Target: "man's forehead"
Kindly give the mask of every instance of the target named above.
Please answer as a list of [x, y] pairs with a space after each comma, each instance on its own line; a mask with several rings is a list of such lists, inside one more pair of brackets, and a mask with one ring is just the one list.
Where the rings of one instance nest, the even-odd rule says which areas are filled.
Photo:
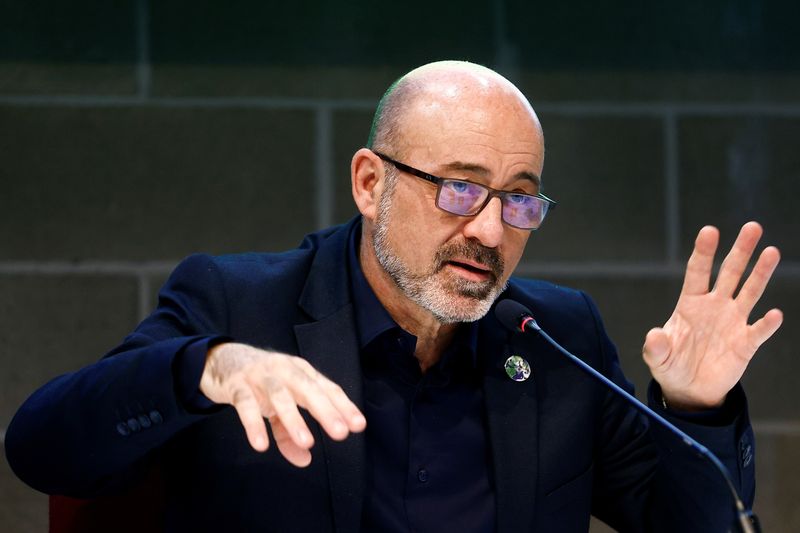
[[[447, 62], [423, 67], [409, 74], [400, 94], [393, 149], [396, 157], [410, 157], [415, 162], [426, 165], [429, 172], [467, 171], [474, 176], [497, 177], [501, 174], [514, 181], [525, 178], [538, 187], [543, 163], [543, 139], [538, 119], [526, 98], [512, 83], [493, 71], [476, 65]], [[509, 160], [515, 163], [509, 167]]]
[[489, 175], [497, 171], [496, 163], [500, 161], [520, 163], [527, 163], [526, 172], [530, 174], [533, 181], [538, 183], [544, 156], [544, 144], [541, 130], [533, 117], [514, 112], [494, 113], [489, 110], [473, 109], [463, 105], [463, 109], [427, 108], [407, 113], [399, 128], [397, 156], [415, 156], [447, 170], [464, 170], [477, 175]]
[[430, 137], [430, 142], [436, 142], [447, 136], [467, 136], [473, 134], [486, 135], [515, 147], [509, 149], [518, 150], [520, 144], [541, 144], [541, 128], [532, 109], [513, 97], [506, 95], [487, 95], [465, 94], [460, 98], [450, 98], [439, 93], [422, 93], [418, 97], [408, 101], [398, 120], [399, 133], [413, 142], [418, 137]]
[[[462, 172], [488, 179], [491, 177], [492, 173], [491, 169], [479, 163], [457, 160], [453, 161], [447, 162], [439, 165], [441, 169], [446, 172]], [[524, 181], [528, 181], [538, 188], [541, 184], [541, 178], [537, 173], [527, 170], [520, 170], [513, 173], [508, 179], [509, 182]]]
[[500, 118], [520, 124], [527, 123], [540, 132], [538, 118], [526, 98], [515, 87], [505, 80], [501, 82], [483, 79], [479, 82], [472, 76], [455, 78], [443, 77], [421, 85], [409, 91], [399, 113], [401, 124], [412, 127], [422, 121], [426, 126], [435, 128], [437, 123], [456, 123], [463, 128], [467, 127], [482, 130], [495, 126], [496, 119]]

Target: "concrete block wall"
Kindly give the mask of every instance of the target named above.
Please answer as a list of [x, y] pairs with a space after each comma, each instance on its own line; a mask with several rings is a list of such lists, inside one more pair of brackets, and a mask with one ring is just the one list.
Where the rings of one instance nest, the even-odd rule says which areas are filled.
[[[348, 220], [355, 212], [349, 192], [349, 156], [364, 143], [375, 103], [390, 82], [414, 64], [446, 57], [466, 58], [495, 66], [519, 84], [541, 116], [547, 140], [544, 187], [561, 205], [531, 241], [518, 272], [585, 289], [597, 300], [630, 377], [643, 392], [649, 377], [639, 354], [645, 331], [667, 319], [680, 289], [682, 268], [697, 230], [706, 223], [720, 226], [726, 248], [743, 222], [755, 218], [766, 225], [765, 241], [780, 246], [784, 260], [756, 315], [774, 306], [784, 309], [787, 324], [758, 354], [744, 379], [758, 438], [758, 511], [767, 532], [799, 531], [800, 405], [796, 392], [798, 329], [792, 325], [800, 312], [800, 211], [794, 205], [800, 182], [800, 155], [795, 146], [800, 130], [800, 67], [776, 40], [784, 19], [765, 3], [758, 13], [732, 11], [720, 2], [693, 16], [702, 23], [686, 29], [688, 52], [665, 38], [693, 7], [678, 2], [678, 16], [628, 6], [622, 13], [601, 16], [589, 3], [573, 2], [588, 13], [577, 21], [557, 7], [504, 1], [466, 2], [456, 11], [431, 6], [421, 18], [409, 9], [377, 13], [363, 2], [344, 5], [308, 2], [278, 9], [259, 2], [216, 3], [84, 2], [79, 9], [41, 0], [21, 6], [0, 3], [0, 287], [0, 437], [19, 403], [47, 379], [93, 361], [117, 343], [154, 305], [156, 292], [175, 263], [188, 253], [284, 249], [295, 245], [307, 231]], [[0, 461], [0, 531], [43, 532], [47, 529], [46, 498], [15, 479], [4, 459]], [[798, 51], [797, 39], [785, 34], [782, 46]], [[754, 51], [745, 44], [751, 33], [760, 39]]]

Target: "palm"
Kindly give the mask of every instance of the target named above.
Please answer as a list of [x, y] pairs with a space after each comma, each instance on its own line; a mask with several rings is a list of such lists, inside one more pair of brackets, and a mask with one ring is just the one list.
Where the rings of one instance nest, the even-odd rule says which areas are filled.
[[648, 333], [644, 348], [644, 357], [654, 377], [660, 384], [665, 397], [675, 406], [690, 409], [717, 406], [723, 402], [728, 391], [738, 382], [758, 347], [778, 329], [782, 320], [782, 313], [775, 308], [751, 325], [747, 323], [749, 315], [763, 292], [779, 260], [778, 250], [772, 247], [765, 248], [738, 294], [734, 294], [762, 232], [759, 224], [749, 223], [743, 227], [737, 240], [722, 266], [713, 289], [709, 290], [712, 265], [718, 241], [718, 232], [714, 227], [703, 228], [697, 238], [694, 251], [689, 261], [682, 291], [673, 314], [662, 328], [655, 328]]

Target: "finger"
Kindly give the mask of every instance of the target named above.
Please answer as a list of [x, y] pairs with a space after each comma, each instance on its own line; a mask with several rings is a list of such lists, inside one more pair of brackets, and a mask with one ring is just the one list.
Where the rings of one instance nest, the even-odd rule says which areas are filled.
[[274, 378], [266, 378], [263, 383], [263, 391], [268, 399], [268, 403], [274, 412], [274, 416], [278, 418], [289, 436], [298, 447], [307, 449], [314, 445], [313, 437], [298, 409], [296, 400], [290, 389], [284, 385], [282, 381]]
[[[337, 384], [330, 380], [318, 371], [304, 359], [298, 358], [294, 361], [301, 371], [312, 381], [317, 385], [338, 414], [343, 423], [347, 426], [348, 431], [359, 432], [364, 430], [366, 426], [366, 420], [364, 416], [358, 408], [347, 396], [343, 389]], [[320, 408], [325, 409], [326, 405], [320, 405]]]
[[267, 450], [269, 446], [269, 442], [266, 428], [259, 403], [252, 391], [244, 385], [234, 391], [232, 403], [245, 430], [250, 445], [257, 451], [262, 452]]
[[648, 367], [654, 370], [664, 366], [668, 359], [671, 351], [671, 347], [669, 339], [665, 331], [661, 328], [653, 328], [647, 333], [643, 350], [643, 358]]
[[716, 283], [714, 287], [714, 291], [725, 296], [732, 296], [739, 284], [743, 273], [763, 232], [761, 226], [755, 222], [748, 222], [741, 229], [730, 251], [723, 262], [718, 275]]
[[323, 377], [324, 381], [320, 385], [325, 389], [331, 402], [343, 418], [351, 432], [362, 432], [366, 427], [366, 418], [352, 401], [347, 396], [341, 387], [337, 384]]
[[756, 348], [758, 347], [771, 337], [779, 328], [783, 321], [783, 313], [778, 309], [772, 309], [766, 313], [763, 317], [750, 326], [750, 332], [752, 340]]
[[303, 371], [297, 370], [298, 377], [290, 381], [289, 385], [299, 405], [305, 408], [317, 420], [328, 435], [335, 440], [343, 440], [349, 435], [349, 429], [344, 418], [336, 408], [326, 393], [317, 381], [327, 379], [321, 376], [316, 380], [309, 377]]
[[304, 467], [310, 464], [312, 457], [309, 449], [297, 445], [292, 438], [290, 433], [282, 423], [279, 417], [275, 416], [269, 419], [275, 441], [280, 453], [292, 464], [298, 467]]
[[719, 231], [714, 226], [705, 226], [699, 231], [692, 254], [688, 262], [682, 290], [682, 294], [693, 295], [705, 294], [708, 292], [713, 261], [719, 239]]
[[751, 273], [745, 282], [736, 298], [737, 301], [741, 306], [748, 316], [762, 295], [766, 287], [780, 260], [780, 253], [776, 247], [767, 247], [762, 252]]

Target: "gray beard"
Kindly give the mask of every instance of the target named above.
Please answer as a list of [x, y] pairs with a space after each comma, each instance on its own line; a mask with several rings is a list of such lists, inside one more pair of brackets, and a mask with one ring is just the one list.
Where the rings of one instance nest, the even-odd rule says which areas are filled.
[[[466, 241], [462, 243], [449, 243], [442, 246], [437, 252], [430, 272], [421, 274], [412, 273], [405, 263], [392, 251], [388, 237], [388, 217], [391, 201], [391, 191], [385, 191], [379, 203], [372, 243], [378, 262], [404, 295], [416, 304], [430, 312], [442, 324], [476, 321], [485, 316], [498, 296], [505, 290], [507, 284], [501, 284], [499, 280], [504, 270], [503, 260], [496, 251], [485, 247], [474, 241]], [[449, 259], [460, 256], [475, 260], [490, 267], [493, 273], [492, 279], [485, 281], [472, 281], [461, 278], [447, 279], [437, 275], [446, 265]], [[467, 300], [467, 304], [460, 302], [454, 296]]]

